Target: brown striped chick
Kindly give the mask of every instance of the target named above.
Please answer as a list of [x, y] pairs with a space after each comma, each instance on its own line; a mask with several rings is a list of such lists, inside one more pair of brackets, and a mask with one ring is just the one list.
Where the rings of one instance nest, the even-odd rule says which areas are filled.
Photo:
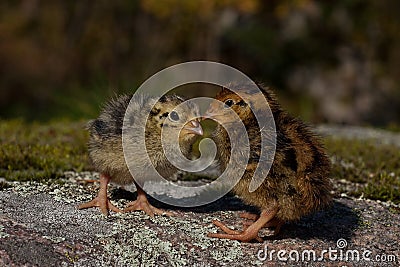
[[[249, 193], [249, 185], [257, 165], [260, 154], [261, 138], [258, 124], [250, 105], [233, 92], [225, 88], [217, 94], [216, 99], [224, 103], [224, 107], [215, 101], [209, 106], [206, 118], [217, 118], [227, 125], [229, 132], [229, 125], [235, 119], [227, 113], [227, 108], [233, 110], [240, 117], [248, 133], [250, 146], [250, 158], [244, 174], [237, 184], [233, 187], [233, 192], [241, 198], [244, 202], [260, 209], [260, 215], [245, 213], [240, 216], [253, 222], [246, 221], [244, 231], [234, 231], [218, 220], [212, 222], [225, 233], [209, 233], [209, 237], [232, 239], [247, 242], [255, 239], [259, 241], [263, 240], [258, 235], [260, 229], [264, 227], [275, 227], [275, 235], [279, 232], [281, 225], [285, 222], [298, 220], [303, 216], [318, 210], [331, 203], [331, 186], [329, 177], [330, 169], [330, 162], [317, 136], [315, 136], [303, 122], [292, 117], [282, 109], [270, 89], [258, 85], [258, 89], [244, 85], [238, 85], [234, 87], [247, 96], [252, 106], [256, 108], [262, 97], [266, 99], [272, 112], [276, 127], [276, 152], [269, 172], [262, 184], [253, 192]], [[231, 145], [226, 130], [219, 124], [213, 135], [213, 139], [217, 145], [219, 161], [223, 171], [229, 162]]]
[[[189, 158], [193, 144], [198, 136], [204, 134], [198, 119], [190, 119], [199, 117], [199, 112], [197, 106], [185, 103], [178, 108], [175, 107], [185, 101], [181, 97], [174, 95], [166, 95], [160, 98], [158, 102], [156, 98], [143, 95], [135, 96], [134, 102], [129, 104], [132, 96], [122, 95], [106, 103], [98, 118], [89, 122], [88, 127], [90, 135], [88, 146], [89, 156], [95, 168], [100, 174], [100, 188], [97, 197], [87, 203], [82, 204], [77, 208], [82, 209], [93, 207], [99, 207], [102, 213], [107, 215], [109, 210], [116, 212], [122, 211], [111, 203], [107, 196], [107, 188], [110, 181], [117, 184], [124, 185], [135, 183], [137, 190], [137, 200], [130, 202], [124, 212], [128, 211], [141, 210], [151, 216], [167, 213], [149, 204], [145, 193], [134, 180], [127, 166], [123, 152], [122, 139], [122, 131], [125, 113], [129, 105], [129, 121], [134, 123], [140, 120], [146, 120], [148, 111], [149, 119], [142, 125], [146, 125], [145, 134], [146, 151], [135, 151], [135, 159], [140, 164], [148, 156], [156, 170], [165, 178], [171, 177], [177, 170], [166, 158], [161, 143], [161, 130], [175, 127], [183, 122], [188, 121], [179, 133], [179, 143], [182, 153]], [[133, 144], [138, 143], [134, 140]]]

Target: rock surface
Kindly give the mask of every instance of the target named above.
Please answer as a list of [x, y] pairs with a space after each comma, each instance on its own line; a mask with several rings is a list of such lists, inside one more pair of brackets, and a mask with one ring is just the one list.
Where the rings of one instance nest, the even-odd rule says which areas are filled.
[[[331, 208], [314, 214], [294, 223], [286, 224], [276, 238], [268, 237], [271, 233], [267, 228], [262, 233], [265, 243], [242, 243], [235, 241], [206, 238], [206, 233], [218, 231], [211, 222], [215, 219], [222, 220], [235, 229], [241, 229], [242, 223], [238, 215], [242, 211], [252, 211], [251, 207], [247, 207], [235, 196], [228, 195], [211, 204], [196, 208], [182, 208], [168, 207], [154, 200], [154, 205], [175, 211], [176, 215], [172, 217], [157, 216], [152, 218], [140, 212], [130, 213], [111, 213], [108, 217], [101, 215], [99, 209], [77, 210], [76, 206], [80, 203], [90, 200], [97, 192], [98, 183], [84, 182], [97, 177], [96, 173], [79, 173], [67, 172], [65, 182], [44, 184], [35, 182], [11, 183], [0, 191], [0, 266], [225, 266], [396, 266], [400, 266], [400, 207], [390, 203], [337, 196]], [[110, 190], [112, 201], [121, 208], [130, 200], [135, 199], [135, 193], [111, 186]], [[397, 145], [396, 135], [389, 141]], [[319, 127], [320, 132], [333, 130]], [[356, 128], [352, 133], [345, 132], [353, 137]]]
[[[300, 260], [287, 260], [291, 265], [334, 266], [344, 265], [369, 266], [398, 266], [400, 258], [400, 250], [398, 244], [400, 240], [400, 208], [385, 203], [359, 199], [337, 198], [330, 209], [316, 213], [298, 222], [285, 225], [277, 239], [268, 238], [268, 229], [263, 232], [265, 240], [263, 244], [259, 243], [246, 244], [235, 241], [213, 239], [205, 237], [208, 232], [218, 230], [211, 223], [213, 219], [219, 219], [238, 229], [241, 228], [241, 221], [238, 217], [238, 212], [252, 209], [243, 204], [235, 196], [226, 196], [210, 205], [193, 209], [182, 209], [162, 206], [174, 210], [177, 216], [171, 217], [158, 216], [153, 219], [140, 212], [122, 214], [112, 213], [107, 217], [101, 215], [98, 209], [76, 210], [77, 204], [90, 199], [96, 190], [96, 184], [82, 185], [75, 179], [89, 174], [77, 174], [63, 185], [54, 184], [48, 185], [37, 183], [14, 183], [11, 187], [0, 192], [0, 266], [199, 266], [248, 266], [257, 265], [274, 266], [286, 263], [278, 258], [277, 251], [284, 250], [287, 254], [280, 256], [287, 257], [298, 251]], [[127, 200], [136, 197], [133, 193], [120, 189], [112, 188], [112, 197], [116, 204], [123, 207]], [[321, 258], [322, 250], [336, 250], [344, 243], [348, 244], [341, 249], [344, 258], [340, 261], [340, 251], [327, 253]], [[357, 250], [360, 255], [359, 261], [355, 258], [345, 258], [347, 250]], [[306, 255], [303, 261], [300, 255], [309, 249], [316, 252], [315, 262]], [[371, 262], [361, 258], [365, 250], [369, 259], [376, 261], [377, 257], [385, 257], [386, 262]], [[155, 201], [155, 205], [163, 206]]]

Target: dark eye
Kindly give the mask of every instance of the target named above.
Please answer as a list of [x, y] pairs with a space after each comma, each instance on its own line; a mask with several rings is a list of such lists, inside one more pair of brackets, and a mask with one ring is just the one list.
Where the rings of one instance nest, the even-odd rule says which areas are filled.
[[179, 120], [179, 116], [177, 112], [176, 111], [172, 111], [169, 115], [169, 118], [173, 121], [177, 121]]
[[226, 108], [230, 108], [234, 103], [232, 99], [229, 99], [224, 102], [224, 107]]

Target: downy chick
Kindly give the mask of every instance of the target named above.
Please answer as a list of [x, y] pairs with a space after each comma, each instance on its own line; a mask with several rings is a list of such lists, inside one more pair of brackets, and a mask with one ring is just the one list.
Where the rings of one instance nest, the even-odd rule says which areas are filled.
[[[137, 190], [137, 200], [130, 202], [124, 211], [142, 210], [149, 215], [160, 214], [167, 213], [149, 204], [145, 193], [134, 180], [127, 166], [123, 152], [122, 139], [122, 131], [125, 113], [129, 105], [129, 121], [134, 123], [140, 120], [146, 120], [148, 111], [149, 117], [146, 122], [145, 137], [146, 151], [135, 151], [135, 159], [141, 163], [147, 154], [156, 170], [167, 179], [178, 170], [166, 159], [161, 142], [161, 130], [176, 127], [191, 118], [199, 117], [198, 107], [185, 103], [178, 109], [174, 108], [185, 101], [181, 97], [174, 95], [164, 95], [157, 103], [155, 98], [144, 95], [135, 98], [133, 103], [129, 104], [132, 96], [122, 95], [106, 103], [98, 118], [89, 122], [87, 127], [90, 134], [88, 146], [89, 156], [95, 168], [100, 174], [100, 187], [98, 196], [91, 201], [80, 205], [79, 209], [94, 207], [99, 207], [102, 213], [107, 215], [109, 210], [116, 212], [122, 211], [111, 203], [107, 196], [107, 186], [110, 181], [122, 185], [135, 183]], [[202, 135], [203, 131], [198, 119], [193, 119], [185, 124], [179, 134], [179, 143], [181, 151], [186, 157], [190, 157], [191, 149], [198, 135]]]
[[[250, 105], [233, 92], [225, 88], [217, 94], [216, 99], [224, 103], [224, 108], [215, 101], [210, 106], [206, 114], [206, 118], [219, 118], [222, 122], [227, 124], [227, 130], [235, 130], [228, 127], [234, 118], [226, 113], [228, 108], [232, 109], [240, 117], [248, 133], [251, 154], [244, 174], [232, 191], [241, 198], [244, 202], [260, 209], [260, 215], [246, 213], [241, 215], [242, 218], [253, 220], [252, 224], [248, 222], [244, 231], [236, 231], [229, 228], [221, 222], [216, 220], [212, 222], [226, 233], [209, 233], [209, 237], [232, 239], [247, 242], [255, 239], [259, 241], [263, 240], [258, 235], [259, 230], [264, 227], [275, 227], [275, 235], [279, 232], [280, 228], [284, 222], [298, 220], [303, 216], [318, 210], [331, 203], [331, 186], [329, 178], [330, 168], [330, 162], [321, 144], [318, 139], [303, 122], [290, 116], [280, 106], [271, 90], [258, 85], [258, 89], [244, 85], [235, 85], [234, 88], [246, 95], [257, 109], [257, 99], [265, 97], [270, 107], [275, 122], [276, 132], [276, 152], [269, 172], [262, 184], [253, 192], [249, 193], [249, 185], [257, 165], [257, 158], [260, 153], [261, 139], [260, 130], [254, 114], [250, 109]], [[226, 130], [219, 124], [213, 135], [217, 147], [221, 169], [225, 169], [229, 161], [231, 145]]]

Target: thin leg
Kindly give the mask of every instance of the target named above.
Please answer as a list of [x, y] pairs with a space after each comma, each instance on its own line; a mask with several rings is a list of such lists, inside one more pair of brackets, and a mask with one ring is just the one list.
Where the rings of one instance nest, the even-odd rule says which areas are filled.
[[[233, 235], [238, 235], [242, 232], [234, 230], [233, 230], [228, 227], [223, 223], [217, 220], [213, 220], [213, 224], [217, 226], [223, 231], [228, 234]], [[213, 233], [208, 233], [211, 234]]]
[[123, 212], [119, 208], [115, 207], [110, 201], [107, 196], [107, 190], [108, 184], [111, 178], [110, 176], [104, 174], [100, 174], [100, 186], [98, 194], [98, 196], [92, 200], [86, 203], [84, 203], [78, 206], [78, 209], [84, 209], [94, 207], [99, 207], [101, 211], [104, 215], [108, 215], [108, 211], [111, 210], [115, 212]]
[[259, 218], [260, 216], [257, 214], [252, 213], [248, 212], [243, 212], [245, 213], [240, 213], [239, 216], [240, 217], [244, 219], [246, 219], [242, 221], [243, 226], [243, 230], [245, 230]]
[[[275, 227], [273, 236], [274, 235], [278, 235], [281, 228], [284, 223], [285, 222], [275, 217], [272, 219], [262, 227], [267, 228]], [[249, 226], [253, 224], [253, 222], [251, 221], [243, 221], [243, 230], [246, 230]]]
[[126, 212], [133, 211], [137, 211], [141, 210], [151, 217], [154, 217], [155, 214], [161, 215], [165, 215], [169, 216], [173, 215], [173, 213], [159, 209], [153, 206], [149, 203], [145, 192], [135, 183], [137, 190], [137, 198], [135, 201], [127, 203], [127, 208], [126, 208], [122, 211]]
[[241, 232], [230, 229], [225, 225], [221, 222], [217, 221], [212, 222], [226, 233], [209, 233], [207, 237], [221, 238], [225, 239], [238, 240], [244, 242], [248, 242], [254, 239], [262, 243], [262, 239], [258, 235], [259, 230], [267, 224], [271, 220], [272, 220], [278, 211], [278, 208], [270, 210], [262, 210], [259, 218], [246, 229]]
[[[272, 219], [263, 226], [263, 227], [268, 228], [272, 227], [276, 227], [280, 226], [284, 224], [284, 222], [280, 220], [275, 217]], [[253, 221], [243, 221], [242, 223], [243, 225], [248, 227], [249, 226], [253, 224], [255, 222]]]

